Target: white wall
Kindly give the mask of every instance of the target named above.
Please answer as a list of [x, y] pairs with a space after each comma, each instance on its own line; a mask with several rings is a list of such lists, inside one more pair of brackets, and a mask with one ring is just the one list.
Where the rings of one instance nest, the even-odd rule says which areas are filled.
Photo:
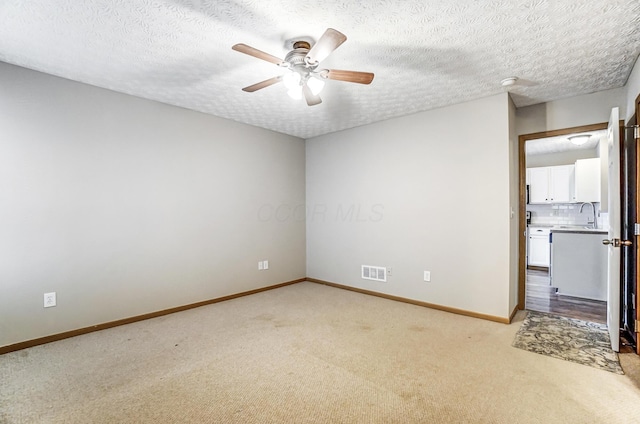
[[[304, 142], [299, 139], [202, 114], [77, 83], [6, 64], [0, 63], [0, 322], [0, 346], [289, 281], [305, 277], [305, 216], [287, 217], [285, 211], [305, 202]], [[58, 307], [43, 309], [43, 292], [57, 291]], [[269, 271], [257, 271], [257, 260], [270, 260]]]
[[[484, 99], [368, 125], [307, 140], [307, 273], [310, 277], [368, 290], [504, 318], [510, 315], [510, 264], [511, 246], [509, 213], [510, 193], [509, 100], [506, 93]], [[393, 274], [386, 284], [360, 279], [360, 266], [364, 265], [393, 267]], [[431, 270], [432, 282], [423, 282], [423, 270]]]
[[530, 106], [517, 109], [516, 118], [516, 124], [518, 135], [528, 134], [600, 123], [608, 122], [612, 107], [620, 107], [620, 117], [625, 116], [626, 110], [626, 92], [625, 87], [602, 91], [590, 94], [568, 98]]

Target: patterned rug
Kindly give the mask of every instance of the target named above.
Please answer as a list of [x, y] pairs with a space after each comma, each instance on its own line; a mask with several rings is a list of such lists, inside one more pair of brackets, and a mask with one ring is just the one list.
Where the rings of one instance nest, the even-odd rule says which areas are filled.
[[610, 340], [606, 325], [600, 324], [533, 311], [528, 311], [527, 315], [513, 342], [514, 347], [541, 354], [589, 366], [618, 374], [624, 374], [619, 362], [617, 353], [610, 349]]

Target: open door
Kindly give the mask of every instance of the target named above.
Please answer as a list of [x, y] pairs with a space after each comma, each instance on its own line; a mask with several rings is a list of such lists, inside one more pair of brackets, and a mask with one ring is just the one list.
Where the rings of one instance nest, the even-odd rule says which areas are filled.
[[614, 351], [619, 352], [620, 330], [620, 292], [621, 281], [620, 277], [621, 253], [621, 210], [620, 187], [620, 145], [619, 108], [612, 108], [607, 131], [608, 149], [608, 165], [609, 187], [608, 206], [609, 222], [608, 239], [602, 242], [608, 246], [608, 272], [607, 295], [607, 325], [611, 341], [611, 346]]
[[629, 193], [629, 197], [633, 198], [635, 207], [634, 214], [635, 220], [631, 224], [634, 228], [633, 233], [635, 242], [635, 246], [629, 248], [635, 258], [635, 269], [632, 270], [633, 278], [629, 280], [624, 280], [627, 299], [628, 309], [624, 324], [627, 331], [634, 340], [636, 348], [636, 353], [640, 356], [640, 243], [640, 230], [638, 222], [640, 221], [640, 95], [638, 95], [634, 103], [635, 107], [635, 113], [633, 119], [629, 122], [630, 126], [626, 128], [625, 138], [628, 138], [628, 145], [634, 145], [635, 157], [629, 159], [630, 162], [635, 159], [635, 175], [633, 175], [635, 183]]
[[[633, 130], [633, 138], [635, 142], [636, 150], [636, 182], [635, 187], [636, 191], [634, 195], [636, 203], [636, 220], [640, 215], [640, 131], [640, 96], [639, 94], [635, 101], [635, 126]], [[638, 324], [640, 323], [640, 274], [638, 273], [640, 270], [640, 260], [636, 260], [635, 286], [634, 295], [632, 301], [634, 303], [636, 316], [635, 317], [634, 327], [636, 346], [636, 353], [640, 356], [640, 329]], [[636, 244], [635, 248], [636, 252], [636, 258], [640, 258], [640, 243], [638, 243], [639, 237], [636, 237]]]
[[621, 292], [621, 328], [625, 338], [638, 349], [638, 328], [636, 324], [638, 310], [637, 306], [638, 258], [639, 250], [636, 224], [638, 220], [638, 171], [638, 132], [635, 126], [636, 118], [635, 114], [621, 133], [621, 177], [622, 209], [622, 237], [626, 240], [632, 240], [634, 245], [622, 247]]

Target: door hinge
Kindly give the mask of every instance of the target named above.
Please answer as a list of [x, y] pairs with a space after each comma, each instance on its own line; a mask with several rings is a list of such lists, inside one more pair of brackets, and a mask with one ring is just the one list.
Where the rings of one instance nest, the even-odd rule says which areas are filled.
[[635, 320], [635, 325], [634, 332], [640, 332], [640, 322], [639, 320]]
[[640, 223], [635, 223], [634, 226], [634, 235], [638, 236], [639, 234], [640, 236]]
[[626, 126], [625, 128], [634, 130], [633, 136], [636, 141], [640, 141], [640, 125], [634, 125], [630, 126]]

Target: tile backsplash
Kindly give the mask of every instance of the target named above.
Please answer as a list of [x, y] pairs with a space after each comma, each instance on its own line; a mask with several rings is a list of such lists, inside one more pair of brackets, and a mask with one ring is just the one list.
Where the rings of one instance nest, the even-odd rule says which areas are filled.
[[[579, 211], [581, 206], [580, 202], [575, 204], [526, 204], [526, 210], [531, 212], [531, 225], [587, 225], [588, 221], [592, 221], [593, 213], [590, 205], [585, 205], [581, 214]], [[600, 213], [600, 202], [594, 203], [598, 228], [603, 228], [603, 220]]]

